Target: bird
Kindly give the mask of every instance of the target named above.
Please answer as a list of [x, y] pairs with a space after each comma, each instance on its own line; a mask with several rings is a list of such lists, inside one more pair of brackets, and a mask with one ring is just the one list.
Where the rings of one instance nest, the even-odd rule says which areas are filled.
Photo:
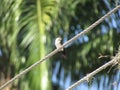
[[[62, 38], [61, 37], [57, 37], [55, 40], [55, 45], [57, 49], [61, 47], [63, 45], [61, 44]], [[58, 51], [63, 51], [65, 49], [62, 48]]]
[[[55, 45], [57, 49], [61, 47], [63, 45], [61, 44], [62, 38], [61, 37], [57, 37], [55, 40]], [[58, 51], [61, 52], [63, 58], [66, 58], [66, 53], [64, 48], [62, 48]]]

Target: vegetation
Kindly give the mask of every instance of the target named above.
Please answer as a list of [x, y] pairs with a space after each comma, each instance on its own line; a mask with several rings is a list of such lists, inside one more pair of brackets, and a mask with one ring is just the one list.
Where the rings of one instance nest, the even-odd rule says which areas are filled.
[[[54, 49], [55, 49], [54, 44], [54, 39], [60, 35], [63, 39], [63, 43], [71, 38], [86, 28], [105, 14], [114, 8], [116, 2], [113, 0], [105, 0], [101, 1], [91, 0], [68, 0], [70, 1], [64, 0], [35, 0], [37, 1], [31, 0], [2, 0], [0, 8], [0, 85], [9, 80], [17, 74], [37, 61], [42, 58], [48, 53]], [[20, 79], [16, 81], [12, 84], [5, 88], [7, 89], [34, 90], [63, 90], [71, 84], [102, 65], [111, 59], [111, 58], [117, 51], [120, 41], [119, 42], [120, 34], [119, 25], [120, 19], [119, 21], [120, 16], [119, 11], [114, 14], [109, 18], [108, 18], [98, 26], [91, 32], [81, 37], [76, 41], [67, 47], [66, 46], [67, 59], [64, 60], [58, 53], [48, 61], [43, 63], [37, 67], [32, 69], [32, 70]], [[88, 84], [88, 88], [94, 84], [94, 82], [97, 83], [97, 89], [104, 87], [104, 86], [110, 90], [114, 90], [114, 85], [111, 85], [111, 83], [117, 82], [119, 73], [117, 69], [114, 69], [114, 66], [110, 71], [110, 67], [105, 70], [94, 77], [95, 78], [92, 82]], [[99, 86], [102, 84], [103, 86]]]

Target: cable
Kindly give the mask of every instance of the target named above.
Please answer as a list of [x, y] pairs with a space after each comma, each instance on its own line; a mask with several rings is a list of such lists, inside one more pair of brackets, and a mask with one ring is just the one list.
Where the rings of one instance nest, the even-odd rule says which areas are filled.
[[[109, 66], [114, 64], [114, 62], [117, 62], [118, 60], [117, 58], [115, 58], [111, 60], [102, 66], [87, 75], [84, 77], [70, 86], [66, 90], [72, 90], [74, 87], [78, 86], [81, 83], [85, 81], [88, 81], [89, 82], [91, 80], [92, 77]], [[115, 63], [118, 64], [118, 63]], [[119, 59], [120, 59], [120, 58]]]
[[84, 30], [80, 33], [75, 36], [63, 44], [60, 48], [56, 49], [47, 55], [42, 59], [41, 59], [35, 63], [33, 64], [29, 67], [23, 71], [18, 74], [10, 80], [3, 84], [0, 88], [0, 90], [1, 90], [14, 81], [19, 78], [23, 75], [25, 74], [33, 68], [35, 67], [44, 61], [45, 61], [49, 58], [56, 54], [58, 51], [59, 53], [59, 50], [66, 46], [74, 41], [78, 38], [91, 30], [99, 24], [106, 18], [110, 16], [111, 14], [116, 12], [120, 7], [120, 5], [114, 8], [114, 9], [110, 11], [102, 17], [97, 21]]

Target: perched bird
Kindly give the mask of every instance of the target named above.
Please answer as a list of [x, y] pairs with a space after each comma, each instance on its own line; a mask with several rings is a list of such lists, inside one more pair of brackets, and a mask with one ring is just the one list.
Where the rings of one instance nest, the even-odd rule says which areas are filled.
[[[57, 49], [62, 46], [61, 44], [62, 38], [61, 37], [57, 37], [55, 40], [55, 45]], [[61, 51], [65, 50], [63, 49], [63, 48], [59, 50]]]
[[[61, 44], [62, 38], [61, 37], [57, 37], [55, 40], [55, 45], [57, 49], [61, 47], [63, 45]], [[60, 51], [62, 53], [62, 57], [66, 58], [66, 56], [65, 49], [63, 48], [61, 48]]]

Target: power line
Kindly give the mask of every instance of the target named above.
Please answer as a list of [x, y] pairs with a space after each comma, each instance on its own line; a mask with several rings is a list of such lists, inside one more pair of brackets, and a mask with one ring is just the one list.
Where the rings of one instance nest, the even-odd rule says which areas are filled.
[[0, 90], [1, 90], [14, 81], [19, 78], [23, 75], [25, 74], [33, 68], [35, 67], [44, 61], [45, 61], [49, 58], [56, 54], [58, 51], [59, 53], [59, 50], [71, 43], [77, 39], [81, 36], [88, 32], [98, 25], [99, 24], [104, 20], [105, 20], [105, 18], [109, 17], [111, 14], [116, 12], [120, 7], [120, 5], [114, 8], [114, 9], [110, 11], [98, 20], [87, 28], [80, 33], [75, 36], [63, 44], [60, 48], [56, 49], [47, 55], [42, 59], [41, 59], [35, 63], [30, 66], [26, 69], [18, 74], [10, 80], [3, 84], [0, 88]]
[[80, 84], [85, 81], [89, 82], [94, 75], [95, 75], [109, 66], [114, 65], [114, 66], [120, 63], [120, 52], [118, 52], [114, 58], [108, 62], [97, 69], [87, 75], [81, 79], [70, 86], [65, 90], [72, 90], [72, 89]]

